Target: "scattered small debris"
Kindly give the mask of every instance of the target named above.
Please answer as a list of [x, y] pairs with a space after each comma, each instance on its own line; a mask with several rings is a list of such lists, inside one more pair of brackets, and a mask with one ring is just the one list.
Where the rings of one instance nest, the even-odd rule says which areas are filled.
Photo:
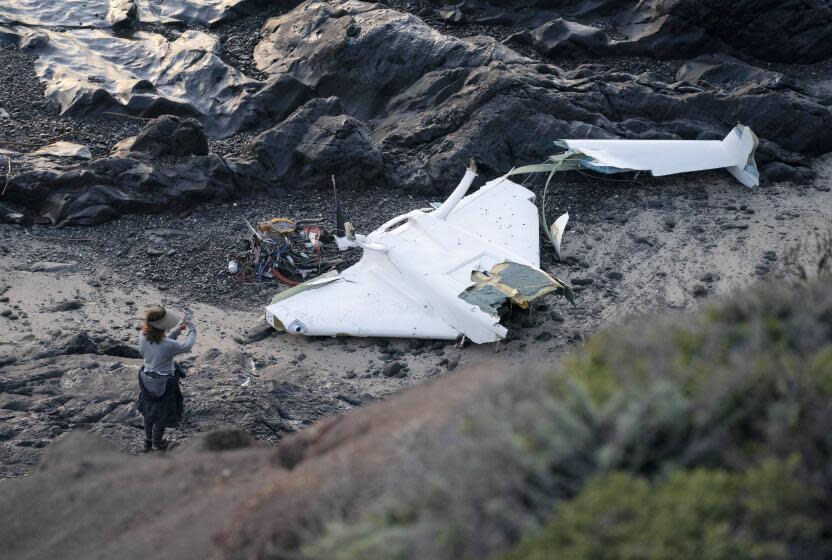
[[246, 222], [250, 233], [249, 237], [242, 242], [243, 250], [229, 257], [228, 264], [228, 272], [242, 281], [253, 282], [278, 283], [291, 287], [296, 286], [306, 280], [316, 277], [336, 268], [345, 262], [333, 235], [323, 228], [319, 221], [297, 220], [280, 217], [261, 222], [255, 227]]

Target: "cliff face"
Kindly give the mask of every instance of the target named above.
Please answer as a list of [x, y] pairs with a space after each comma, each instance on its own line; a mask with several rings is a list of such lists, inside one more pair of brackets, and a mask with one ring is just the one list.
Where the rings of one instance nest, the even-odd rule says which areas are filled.
[[[805, 183], [813, 177], [808, 158], [832, 151], [830, 99], [827, 35], [832, 9], [826, 1], [767, 2], [641, 2], [637, 8], [590, 2], [561, 5], [562, 13], [527, 3], [512, 11], [489, 3], [393, 2], [399, 9], [381, 3], [311, 0], [301, 3], [273, 3], [265, 10], [256, 2], [177, 2], [164, 17], [140, 1], [124, 22], [93, 18], [95, 26], [79, 26], [93, 6], [73, 1], [67, 14], [57, 14], [32, 0], [27, 11], [39, 24], [0, 3], [0, 40], [24, 75], [38, 85], [21, 100], [22, 92], [10, 87], [12, 136], [19, 136], [8, 145], [10, 193], [3, 199], [34, 219], [57, 224], [96, 224], [129, 212], [157, 213], [170, 206], [241, 197], [277, 184], [290, 189], [325, 187], [331, 174], [337, 173], [345, 186], [360, 189], [379, 184], [406, 191], [439, 194], [454, 186], [461, 163], [475, 157], [483, 171], [493, 176], [549, 156], [558, 138], [601, 138], [720, 139], [739, 122], [751, 127], [762, 140], [758, 154], [764, 177]], [[212, 139], [211, 154], [182, 154], [176, 159], [107, 153], [142, 122], [162, 115], [199, 119]], [[95, 130], [94, 160], [85, 162], [34, 155], [25, 147], [46, 137], [89, 138], [89, 132], [72, 127], [56, 137], [48, 122], [67, 119]], [[178, 34], [161, 25], [172, 22], [190, 29]]]

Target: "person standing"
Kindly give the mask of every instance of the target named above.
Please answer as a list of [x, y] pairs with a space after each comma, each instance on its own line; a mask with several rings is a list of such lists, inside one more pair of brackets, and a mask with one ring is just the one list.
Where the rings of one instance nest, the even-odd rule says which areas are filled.
[[[138, 377], [140, 391], [137, 408], [143, 415], [145, 432], [144, 451], [148, 452], [154, 449], [162, 451], [169, 445], [163, 438], [165, 429], [179, 426], [184, 409], [184, 401], [179, 385], [179, 378], [185, 375], [177, 369], [173, 357], [190, 351], [195, 343], [197, 331], [190, 319], [183, 322], [182, 316], [175, 312], [161, 307], [154, 307], [146, 310], [144, 323], [139, 338], [139, 352], [145, 360]], [[179, 334], [187, 328], [189, 332], [185, 340], [178, 341]], [[169, 335], [166, 334], [169, 329], [174, 329]]]

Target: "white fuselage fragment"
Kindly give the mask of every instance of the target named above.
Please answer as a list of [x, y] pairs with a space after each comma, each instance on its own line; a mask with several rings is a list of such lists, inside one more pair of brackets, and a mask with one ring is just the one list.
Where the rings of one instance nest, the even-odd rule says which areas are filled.
[[473, 194], [462, 197], [475, 176], [470, 169], [461, 184], [440, 208], [432, 212], [416, 210], [391, 220], [367, 236], [363, 243], [364, 255], [358, 263], [334, 277], [282, 299], [278, 296], [266, 310], [266, 320], [278, 329], [285, 328], [289, 333], [320, 336], [341, 335], [453, 339], [463, 334], [476, 343], [501, 340], [507, 331], [499, 322], [499, 318], [460, 298], [460, 294], [473, 284], [472, 271], [488, 272], [498, 263], [510, 261], [538, 269], [539, 265], [538, 213], [532, 192], [504, 177], [491, 181]]
[[748, 126], [738, 125], [722, 140], [679, 140], [567, 139], [559, 141], [562, 145], [592, 158], [581, 165], [585, 168], [607, 173], [626, 171], [648, 171], [657, 176], [724, 168], [747, 187], [759, 186], [759, 177], [754, 160], [757, 138]]

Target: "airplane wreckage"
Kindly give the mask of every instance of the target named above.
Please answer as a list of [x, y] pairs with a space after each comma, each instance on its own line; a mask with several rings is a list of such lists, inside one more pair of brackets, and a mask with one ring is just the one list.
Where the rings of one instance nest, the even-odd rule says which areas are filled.
[[[276, 329], [298, 335], [455, 339], [462, 335], [476, 343], [496, 342], [508, 334], [500, 319], [513, 304], [526, 309], [532, 301], [547, 294], [558, 294], [575, 304], [570, 286], [540, 268], [538, 228], [545, 217], [546, 192], [539, 212], [533, 192], [507, 178], [511, 175], [548, 172], [547, 188], [554, 172], [583, 169], [607, 174], [646, 171], [660, 175], [725, 168], [748, 188], [760, 184], [754, 157], [758, 139], [749, 128], [739, 124], [723, 141], [639, 140], [560, 140], [556, 144], [568, 149], [543, 164], [516, 168], [467, 195], [476, 175], [473, 161], [459, 184], [443, 204], [397, 216], [365, 236], [353, 234], [348, 223], [345, 235], [334, 239], [341, 250], [354, 246], [364, 249], [360, 261], [340, 272], [334, 269], [278, 293], [265, 310], [266, 321]], [[562, 215], [545, 231], [560, 259], [560, 243], [569, 214]]]

